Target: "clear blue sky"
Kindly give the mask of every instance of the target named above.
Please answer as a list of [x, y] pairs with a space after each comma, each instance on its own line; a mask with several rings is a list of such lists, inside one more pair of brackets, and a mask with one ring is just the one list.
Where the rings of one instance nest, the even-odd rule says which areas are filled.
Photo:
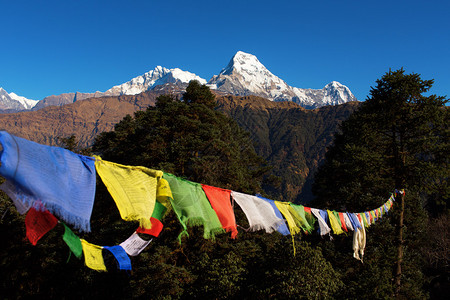
[[420, 73], [423, 79], [436, 79], [431, 93], [450, 96], [450, 1], [385, 0], [371, 1], [336, 0], [308, 1], [261, 0], [255, 1], [158, 1], [150, 0], [106, 1], [86, 0], [62, 1], [8, 1], [0, 0], [0, 87], [25, 97], [39, 100], [48, 95], [79, 91], [83, 92], [104, 91], [115, 85], [125, 82], [154, 68], [158, 65], [190, 71], [208, 80], [223, 69], [238, 50], [254, 54], [273, 73], [294, 87], [318, 89], [335, 80], [347, 85], [359, 100], [364, 100], [377, 79], [390, 69], [404, 67], [407, 73]]

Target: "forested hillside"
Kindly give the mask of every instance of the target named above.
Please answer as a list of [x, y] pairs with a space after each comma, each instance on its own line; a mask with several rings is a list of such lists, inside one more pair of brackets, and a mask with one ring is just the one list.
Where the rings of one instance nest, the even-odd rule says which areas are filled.
[[338, 130], [339, 124], [348, 117], [359, 106], [359, 102], [352, 102], [336, 106], [328, 106], [313, 110], [308, 110], [289, 102], [271, 102], [265, 99], [251, 96], [239, 98], [228, 96], [218, 97], [218, 109], [229, 115], [243, 128], [249, 132], [257, 153], [267, 160], [272, 169], [263, 185], [266, 192], [276, 199], [301, 203], [307, 203], [312, 199], [311, 184], [318, 166], [324, 158], [327, 147], [331, 145], [334, 133]]
[[[383, 204], [394, 189], [404, 189], [406, 193], [397, 196], [391, 210], [367, 229], [367, 244], [363, 262], [353, 258], [351, 234], [318, 236], [315, 229], [312, 234], [283, 235], [279, 233], [247, 232], [249, 225], [245, 214], [236, 205], [234, 209], [239, 232], [236, 239], [231, 239], [229, 234], [218, 234], [215, 239], [203, 239], [202, 226], [188, 226], [188, 235], [178, 240], [182, 227], [174, 212], [169, 212], [162, 220], [163, 230], [140, 255], [131, 258], [132, 273], [117, 270], [114, 258], [103, 249], [107, 273], [93, 271], [72, 255], [61, 238], [64, 228], [60, 223], [33, 247], [25, 238], [24, 217], [19, 215], [6, 195], [1, 193], [1, 213], [0, 234], [4, 241], [0, 247], [0, 294], [6, 299], [38, 297], [53, 298], [78, 298], [227, 299], [382, 299], [397, 298], [404, 299], [445, 298], [449, 288], [448, 271], [448, 212], [449, 110], [444, 106], [449, 100], [434, 95], [424, 96], [434, 82], [400, 70], [383, 75], [372, 90], [369, 99], [361, 105], [349, 104], [334, 111], [330, 106], [311, 112], [288, 104], [266, 104], [262, 99], [244, 98], [237, 102], [235, 98], [219, 100], [219, 110], [215, 109], [216, 99], [206, 86], [191, 82], [182, 100], [172, 95], [159, 95], [154, 106], [122, 119], [111, 132], [100, 133], [91, 149], [105, 160], [163, 170], [192, 181], [252, 194], [264, 193], [263, 186], [271, 187], [265, 196], [280, 200], [294, 200], [298, 191], [293, 188], [296, 182], [305, 182], [319, 161], [319, 157], [307, 157], [312, 151], [333, 142], [317, 175], [313, 188], [316, 198], [309, 204], [313, 207], [343, 211], [371, 210]], [[92, 232], [77, 235], [97, 245], [119, 245], [138, 227], [136, 223], [122, 220], [114, 202], [101, 180], [97, 180], [97, 187], [91, 223]], [[331, 132], [336, 128], [336, 119], [343, 121], [339, 133], [333, 137]], [[283, 184], [283, 169], [293, 180]], [[292, 166], [286, 163], [288, 155], [293, 155]], [[242, 128], [254, 128], [247, 134]], [[69, 139], [70, 148], [77, 143]], [[266, 154], [267, 161], [257, 154]], [[277, 198], [285, 191], [286, 198]], [[310, 165], [302, 155], [312, 160]], [[263, 141], [258, 149], [257, 139]]]

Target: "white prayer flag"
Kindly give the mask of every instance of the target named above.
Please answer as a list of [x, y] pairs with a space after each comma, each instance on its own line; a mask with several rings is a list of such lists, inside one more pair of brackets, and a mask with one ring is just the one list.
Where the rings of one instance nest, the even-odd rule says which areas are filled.
[[136, 256], [140, 254], [150, 243], [152, 240], [151, 238], [149, 241], [143, 240], [135, 231], [129, 238], [120, 244], [127, 254], [131, 256]]
[[271, 205], [267, 202], [258, 197], [250, 195], [232, 191], [231, 194], [232, 197], [241, 208], [245, 214], [249, 222], [251, 231], [255, 231], [263, 229], [268, 233], [275, 231], [280, 226], [286, 222], [284, 220], [276, 216], [275, 212]]

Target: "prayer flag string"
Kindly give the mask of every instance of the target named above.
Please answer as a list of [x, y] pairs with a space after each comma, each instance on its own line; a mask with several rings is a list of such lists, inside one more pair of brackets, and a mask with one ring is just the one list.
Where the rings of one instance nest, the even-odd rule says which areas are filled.
[[136, 256], [144, 250], [152, 240], [140, 238], [139, 233], [158, 238], [163, 228], [163, 218], [173, 208], [183, 228], [179, 238], [186, 233], [187, 226], [203, 225], [204, 229], [204, 238], [214, 238], [215, 234], [228, 231], [234, 239], [238, 233], [232, 200], [238, 204], [247, 218], [250, 232], [264, 229], [268, 234], [277, 231], [284, 235], [290, 234], [292, 238], [302, 230], [306, 233], [312, 233], [317, 219], [319, 235], [341, 234], [350, 231], [354, 231], [353, 243], [354, 257], [362, 261], [364, 253], [366, 238], [365, 228], [377, 221], [391, 209], [397, 193], [404, 194], [404, 190], [395, 190], [386, 202], [376, 209], [356, 213], [342, 212], [306, 207], [288, 202], [275, 201], [259, 195], [255, 196], [189, 181], [161, 171], [139, 166], [126, 166], [102, 160], [99, 156], [89, 157], [76, 154], [66, 149], [42, 145], [17, 137], [0, 130], [0, 143], [4, 149], [0, 153], [0, 174], [7, 179], [0, 187], [12, 200], [20, 214], [27, 214], [25, 220], [28, 238], [33, 245], [57, 224], [58, 220], [51, 212], [81, 231], [90, 231], [90, 218], [94, 200], [96, 171], [98, 173], [114, 200], [122, 218], [127, 221], [137, 220], [141, 224], [130, 237], [119, 245], [103, 247], [91, 244], [75, 235], [69, 227], [63, 223], [65, 230], [62, 238], [76, 257], [80, 258], [84, 254], [86, 266], [95, 270], [106, 271], [102, 251], [104, 249], [112, 253], [117, 260], [118, 268], [127, 271], [131, 270], [131, 262], [129, 256]]

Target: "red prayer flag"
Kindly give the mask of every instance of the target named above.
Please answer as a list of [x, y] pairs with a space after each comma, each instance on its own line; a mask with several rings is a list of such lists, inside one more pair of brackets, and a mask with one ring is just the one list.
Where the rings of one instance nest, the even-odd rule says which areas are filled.
[[311, 208], [309, 207], [304, 207], [305, 212], [309, 213], [310, 215], [311, 213]]
[[341, 222], [341, 226], [344, 231], [345, 229], [345, 232], [348, 232], [348, 230], [346, 226], [344, 216], [342, 212], [337, 213], [339, 214], [339, 217]]
[[231, 238], [235, 238], [238, 232], [233, 209], [231, 205], [230, 196], [231, 198], [231, 191], [219, 188], [206, 185], [201, 185], [212, 207], [216, 213], [220, 221], [223, 228], [227, 231], [231, 231]]
[[52, 229], [57, 225], [58, 221], [49, 211], [42, 207], [43, 210], [41, 211], [36, 210], [34, 207], [31, 207], [28, 212], [25, 219], [26, 231], [26, 235], [30, 242], [34, 245], [36, 245], [38, 240], [42, 238], [46, 233]]
[[161, 221], [153, 217], [152, 216], [150, 220], [151, 222], [151, 227], [150, 229], [146, 229], [142, 227], [139, 227], [136, 231], [137, 233], [141, 233], [151, 235], [155, 237], [158, 237], [163, 228], [163, 225]]
[[364, 227], [364, 223], [360, 214], [361, 213], [356, 213], [356, 215], [362, 227]]

